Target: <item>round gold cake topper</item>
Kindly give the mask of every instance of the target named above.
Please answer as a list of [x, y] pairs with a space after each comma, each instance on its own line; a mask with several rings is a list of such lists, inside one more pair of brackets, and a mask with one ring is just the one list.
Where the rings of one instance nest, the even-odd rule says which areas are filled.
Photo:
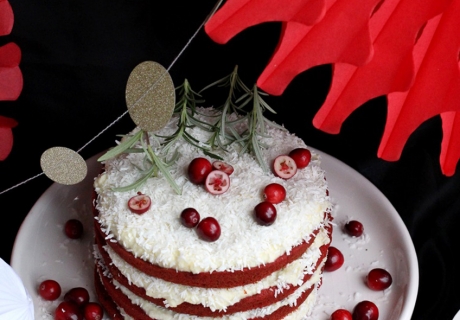
[[42, 155], [40, 161], [41, 168], [47, 177], [60, 184], [69, 185], [77, 184], [85, 178], [87, 173], [87, 165], [83, 158], [76, 152], [70, 149], [63, 147], [54, 147], [45, 151]]
[[135, 67], [129, 76], [126, 88], [126, 102], [130, 116], [136, 125], [145, 131], [156, 131], [164, 127], [170, 119], [173, 113], [175, 104], [175, 90], [174, 85], [168, 71], [161, 64], [151, 61], [145, 61]]

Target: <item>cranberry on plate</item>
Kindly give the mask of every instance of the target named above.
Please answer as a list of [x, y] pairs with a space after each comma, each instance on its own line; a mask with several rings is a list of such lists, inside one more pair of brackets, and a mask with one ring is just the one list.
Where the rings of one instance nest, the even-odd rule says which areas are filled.
[[67, 237], [73, 239], [78, 239], [82, 237], [83, 232], [84, 228], [82, 223], [80, 220], [76, 219], [70, 219], [65, 223], [64, 230], [64, 231]]
[[376, 291], [384, 290], [390, 287], [392, 283], [392, 277], [390, 273], [386, 270], [381, 268], [373, 268], [368, 274], [366, 278], [366, 281], [369, 288]]
[[341, 251], [335, 247], [331, 246], [329, 246], [328, 251], [327, 258], [325, 263], [324, 270], [329, 272], [334, 271], [338, 269], [343, 265], [344, 261], [344, 257]]
[[48, 279], [41, 282], [38, 288], [38, 292], [40, 296], [44, 299], [49, 301], [53, 301], [59, 298], [61, 294], [61, 288], [60, 284], [56, 281], [51, 279]]
[[54, 320], [83, 320], [83, 314], [81, 310], [76, 303], [75, 303], [71, 301], [62, 301], [55, 310], [55, 316]]
[[64, 296], [64, 301], [72, 302], [76, 304], [78, 307], [82, 307], [88, 303], [90, 299], [89, 293], [87, 289], [83, 287], [73, 287], [75, 288], [71, 288], [69, 291], [68, 290]]
[[359, 221], [355, 220], [349, 220], [345, 225], [345, 230], [350, 236], [355, 237], [359, 237], [363, 234], [364, 230], [363, 224]]
[[378, 320], [379, 316], [379, 312], [378, 308], [374, 303], [370, 301], [365, 300], [360, 302], [354, 307], [352, 315], [353, 316], [353, 320]]
[[95, 302], [90, 302], [85, 305], [83, 310], [84, 318], [86, 320], [101, 320], [104, 314], [102, 306], [99, 303]]
[[351, 312], [345, 309], [336, 309], [331, 315], [330, 320], [353, 320]]

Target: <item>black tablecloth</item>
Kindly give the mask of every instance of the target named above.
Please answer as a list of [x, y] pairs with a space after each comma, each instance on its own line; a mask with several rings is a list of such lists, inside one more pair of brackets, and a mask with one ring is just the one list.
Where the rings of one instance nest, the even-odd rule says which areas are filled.
[[[21, 68], [25, 84], [17, 101], [0, 101], [0, 115], [16, 119], [19, 124], [13, 129], [14, 147], [8, 158], [0, 163], [0, 192], [42, 172], [39, 161], [42, 153], [50, 147], [63, 146], [77, 151], [126, 111], [125, 88], [130, 72], [140, 62], [152, 59], [168, 69], [214, 5], [214, 1], [168, 1], [159, 5], [157, 1], [134, 0], [58, 1], [10, 0], [15, 16], [14, 27], [11, 34], [0, 38], [0, 45], [15, 41], [22, 50]], [[387, 162], [376, 157], [386, 118], [386, 98], [380, 97], [369, 101], [355, 111], [344, 123], [340, 135], [331, 135], [315, 129], [312, 124], [313, 117], [324, 101], [331, 81], [331, 66], [325, 65], [307, 70], [296, 77], [280, 97], [269, 96], [268, 102], [278, 112], [274, 119], [302, 138], [310, 145], [346, 163], [372, 182], [389, 200], [401, 216], [412, 238], [418, 258], [420, 277], [419, 292], [412, 319], [451, 320], [460, 307], [460, 277], [458, 269], [460, 209], [460, 171], [452, 177], [445, 177], [440, 171], [439, 157], [442, 134], [440, 117], [435, 117], [427, 121], [415, 131], [407, 142], [400, 160], [396, 162]], [[238, 65], [242, 79], [247, 83], [255, 83], [276, 47], [280, 32], [280, 24], [272, 22], [246, 29], [225, 45], [216, 44], [201, 30], [169, 70], [176, 86], [186, 78], [197, 90], [228, 74]], [[22, 222], [35, 202], [52, 182], [43, 175], [0, 195], [0, 203], [3, 220], [1, 231], [2, 237], [1, 258], [9, 262], [15, 237]], [[129, 116], [124, 116], [80, 152], [85, 159], [113, 145], [117, 134], [126, 133], [134, 127]]]

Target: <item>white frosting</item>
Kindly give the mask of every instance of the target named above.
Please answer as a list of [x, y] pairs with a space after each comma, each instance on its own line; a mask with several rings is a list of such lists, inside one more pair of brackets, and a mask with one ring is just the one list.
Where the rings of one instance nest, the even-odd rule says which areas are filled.
[[149, 276], [135, 269], [114, 252], [109, 246], [105, 246], [105, 248], [111, 258], [112, 262], [131, 283], [139, 287], [145, 288], [147, 296], [163, 299], [168, 306], [175, 307], [183, 302], [187, 302], [193, 304], [200, 304], [213, 310], [224, 310], [229, 306], [234, 304], [245, 298], [259, 293], [264, 289], [272, 287], [278, 288], [272, 292], [275, 297], [285, 289], [292, 285], [296, 286], [303, 283], [304, 274], [313, 274], [317, 262], [321, 255], [319, 248], [330, 241], [326, 231], [322, 230], [318, 235], [314, 242], [306, 252], [300, 258], [289, 264], [284, 268], [255, 283], [238, 287], [221, 289], [210, 289], [180, 285]]
[[[310, 280], [301, 285], [296, 291], [285, 299], [263, 308], [258, 308], [246, 311], [222, 316], [218, 319], [225, 320], [234, 320], [249, 319], [266, 316], [271, 314], [281, 307], [287, 305], [292, 306], [296, 306], [296, 301], [301, 295], [304, 292], [311, 287], [315, 286], [304, 303], [308, 305], [300, 311], [304, 313], [292, 315], [290, 319], [298, 319], [307, 314], [309, 309], [312, 307], [316, 299], [316, 294], [317, 290], [316, 285], [322, 277], [321, 271], [317, 270], [313, 275]], [[116, 281], [114, 279], [113, 283], [130, 299], [132, 303], [141, 307], [147, 315], [153, 319], [172, 320], [170, 319], [181, 320], [212, 320], [217, 318], [209, 317], [202, 317], [185, 314], [179, 314], [167, 309], [158, 306], [134, 294], [128, 289]]]
[[[126, 186], [138, 180], [143, 175], [138, 168], [143, 168], [144, 153], [134, 153], [107, 160], [105, 164], [106, 173], [96, 178], [94, 185], [98, 194], [97, 205], [99, 212], [98, 218], [107, 237], [115, 239], [136, 256], [147, 261], [163, 267], [196, 273], [242, 269], [246, 267], [253, 267], [273, 261], [285, 253], [289, 253], [292, 247], [309, 238], [312, 232], [325, 224], [324, 214], [332, 205], [326, 193], [327, 185], [324, 173], [320, 166], [320, 156], [312, 151], [312, 159], [308, 167], [298, 170], [295, 176], [287, 180], [276, 177], [272, 172], [264, 172], [253, 156], [247, 153], [239, 154], [238, 144], [229, 145], [227, 152], [220, 150], [214, 151], [235, 168], [230, 178], [230, 187], [224, 194], [214, 195], [206, 191], [202, 185], [196, 185], [187, 180], [187, 167], [193, 158], [206, 156], [198, 149], [182, 139], [171, 149], [179, 151], [180, 157], [169, 169], [172, 176], [181, 189], [183, 194], [178, 195], [162, 175], [148, 179], [147, 183], [141, 187], [139, 191], [150, 196], [152, 201], [152, 206], [149, 211], [141, 215], [131, 213], [127, 206], [128, 200], [138, 191], [114, 192], [112, 188]], [[282, 184], [287, 191], [286, 200], [276, 205], [278, 219], [270, 226], [261, 226], [253, 218], [254, 207], [263, 200], [262, 192], [265, 186], [274, 182]], [[216, 218], [221, 228], [221, 236], [216, 242], [207, 242], [199, 239], [194, 229], [190, 229], [181, 225], [179, 218], [181, 211], [187, 207], [194, 207], [200, 214], [202, 219], [209, 216]], [[299, 147], [307, 147], [301, 139], [283, 130], [267, 127], [268, 138], [264, 138], [262, 142], [270, 147], [261, 151], [269, 166], [276, 156], [289, 153], [293, 149]], [[196, 127], [189, 130], [190, 134], [201, 141], [206, 141], [210, 133]], [[168, 126], [156, 133], [160, 135], [171, 135], [176, 129], [176, 118], [172, 118]], [[161, 156], [157, 137], [149, 139], [157, 155]]]

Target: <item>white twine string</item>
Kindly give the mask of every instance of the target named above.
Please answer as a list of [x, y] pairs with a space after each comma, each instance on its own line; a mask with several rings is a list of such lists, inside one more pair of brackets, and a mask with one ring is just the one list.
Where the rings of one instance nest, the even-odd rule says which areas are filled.
[[[172, 67], [183, 53], [189, 46], [198, 33], [209, 19], [217, 10], [223, 1], [224, 0], [218, 0], [208, 15], [189, 39], [185, 45], [172, 62], [166, 70], [169, 72]], [[95, 136], [91, 139], [76, 152], [79, 153], [101, 135], [126, 115], [129, 111], [127, 110], [121, 115]], [[25, 184], [34, 179], [44, 174], [43, 172], [40, 173], [21, 182], [15, 185], [0, 192], [0, 196], [1, 195], [18, 187]], [[156, 85], [161, 79], [162, 78], [158, 79], [147, 89], [145, 93], [138, 98], [133, 105], [134, 106], [153, 89]]]

